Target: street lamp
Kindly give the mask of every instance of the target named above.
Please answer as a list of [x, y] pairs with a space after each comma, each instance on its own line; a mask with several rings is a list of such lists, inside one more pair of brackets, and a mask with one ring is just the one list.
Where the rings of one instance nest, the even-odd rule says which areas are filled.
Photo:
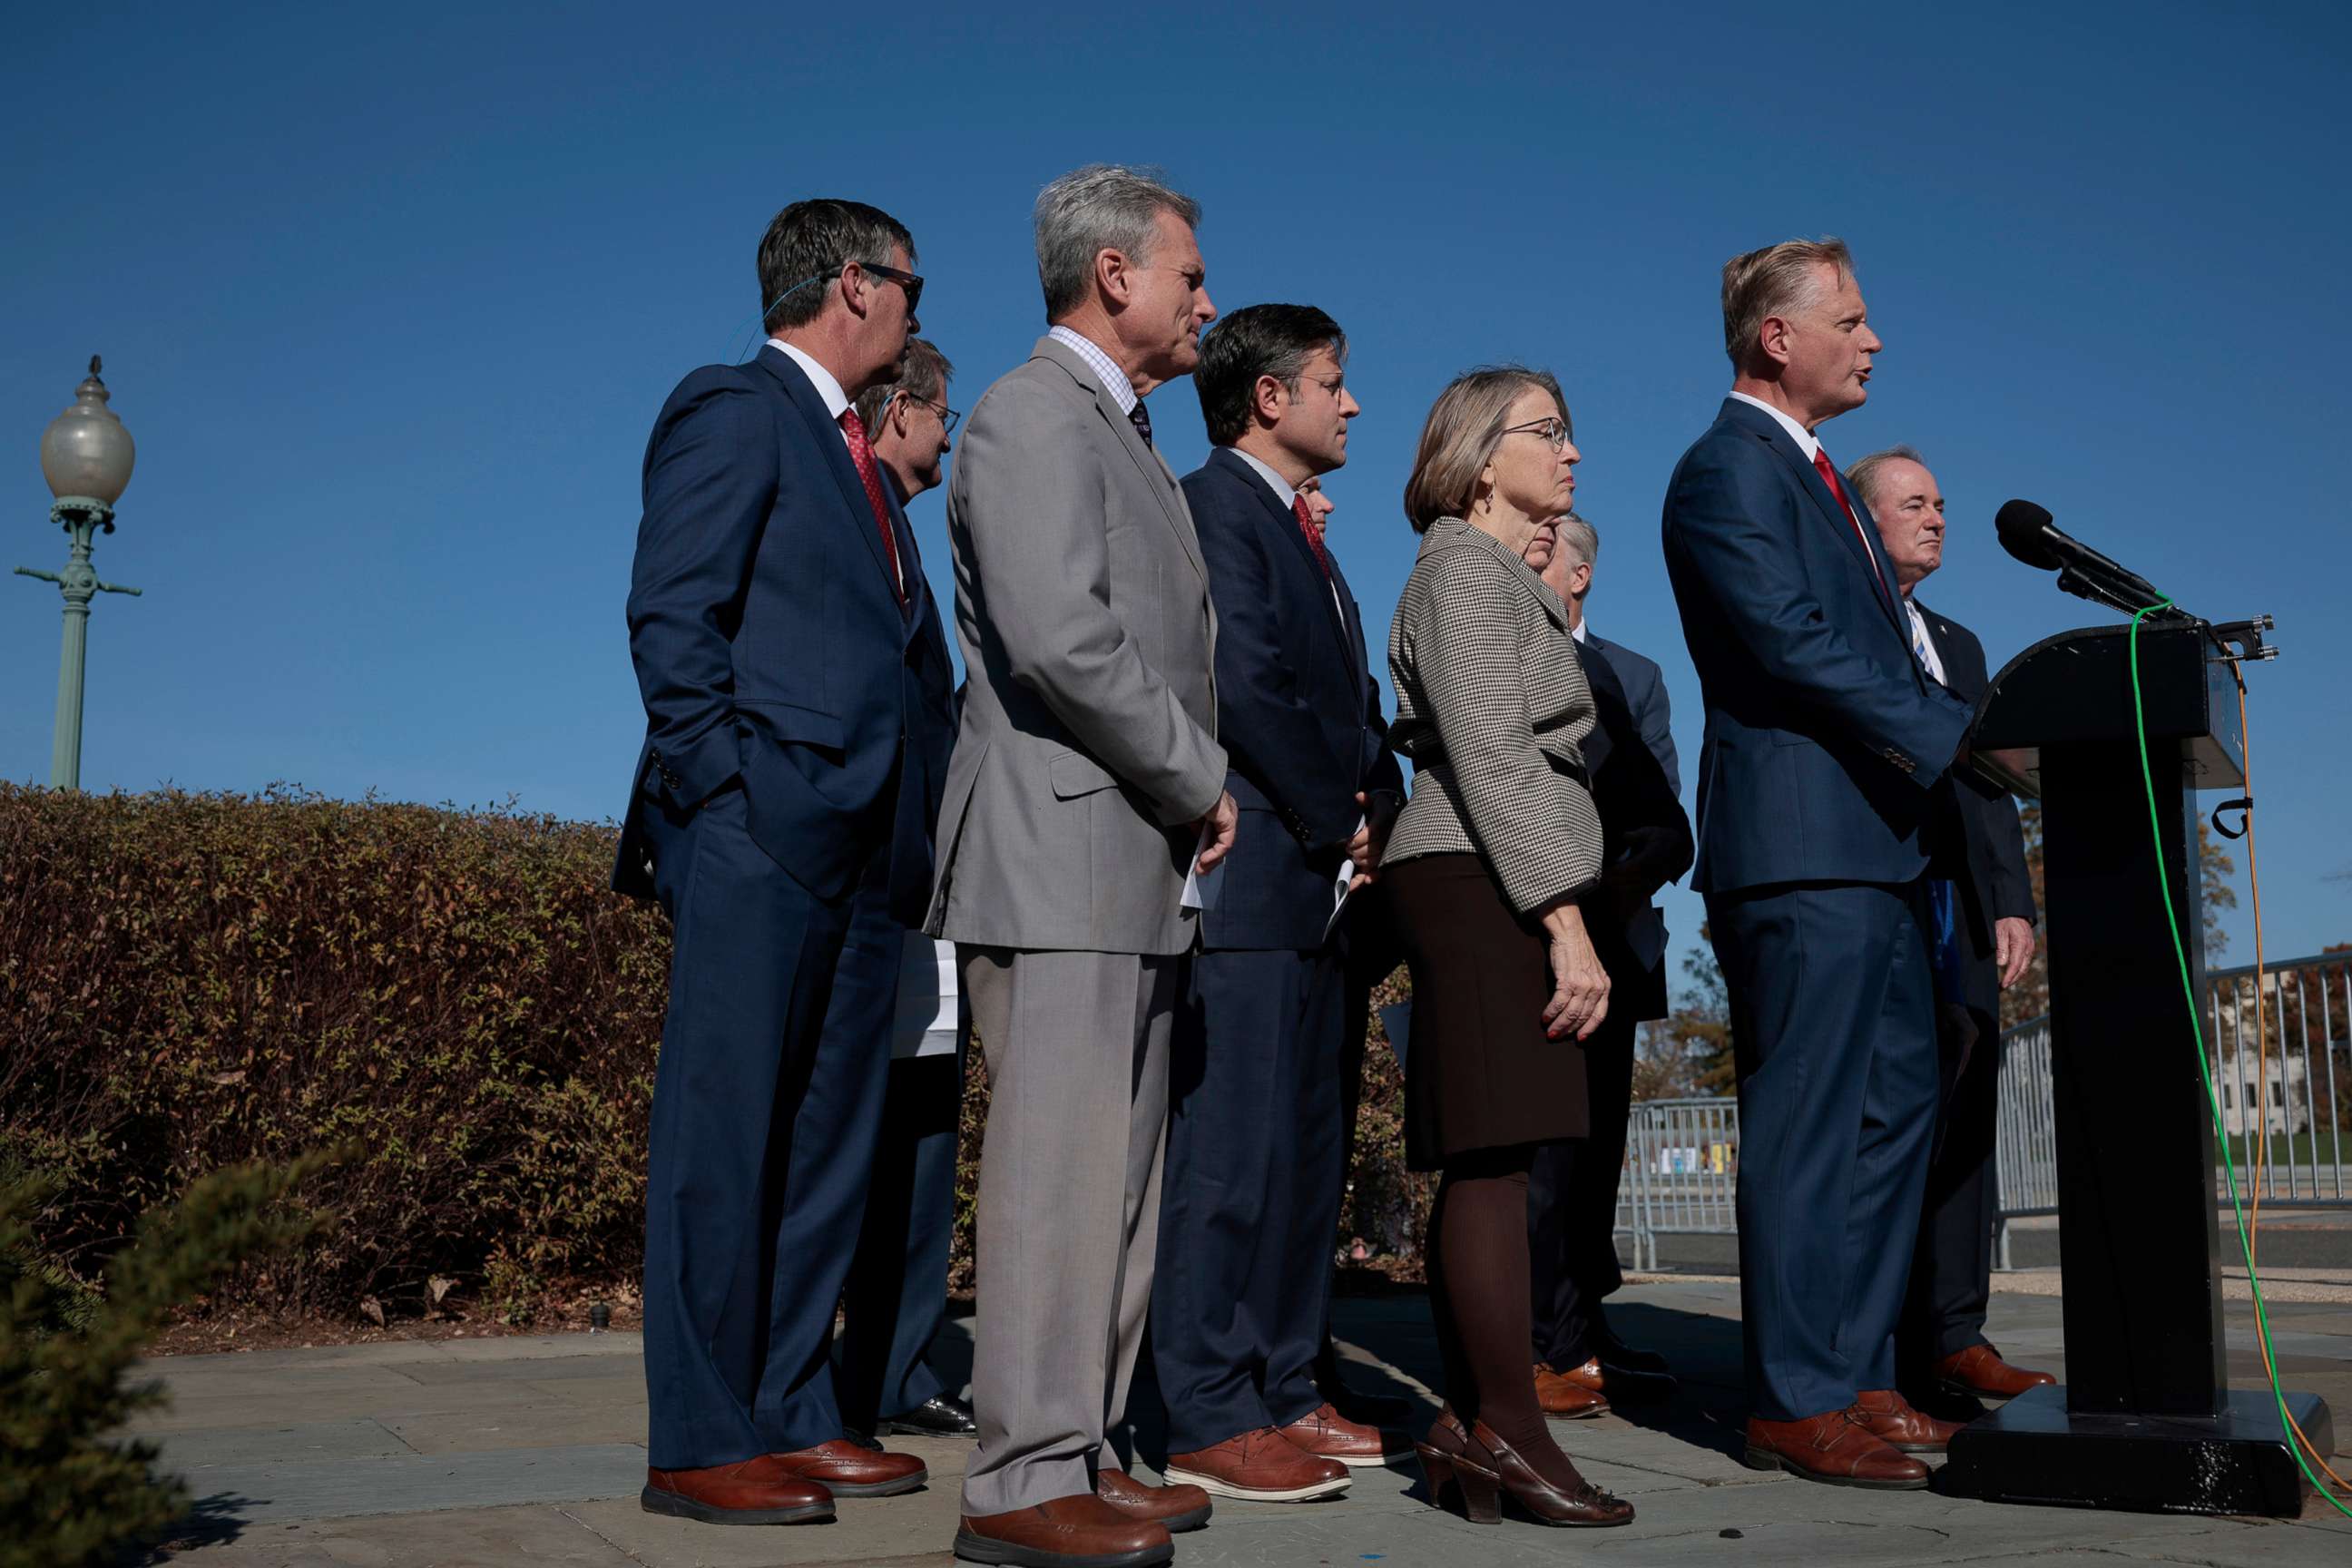
[[110, 394], [100, 377], [100, 358], [91, 356], [89, 377], [76, 388], [76, 401], [47, 426], [40, 444], [41, 467], [54, 500], [49, 517], [70, 536], [69, 560], [61, 574], [18, 566], [16, 574], [58, 584], [64, 601], [64, 629], [50, 782], [53, 788], [79, 788], [87, 633], [90, 601], [98, 591], [139, 595], [141, 590], [100, 581], [90, 564], [91, 545], [98, 531], [113, 531], [113, 504], [129, 482], [136, 455], [130, 434], [108, 405]]

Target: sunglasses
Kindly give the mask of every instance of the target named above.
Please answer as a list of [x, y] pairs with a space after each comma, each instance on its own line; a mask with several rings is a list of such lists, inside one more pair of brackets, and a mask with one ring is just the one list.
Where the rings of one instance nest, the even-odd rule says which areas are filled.
[[897, 284], [906, 291], [908, 314], [911, 317], [917, 314], [925, 281], [920, 276], [878, 263], [861, 261], [856, 263], [866, 273]]

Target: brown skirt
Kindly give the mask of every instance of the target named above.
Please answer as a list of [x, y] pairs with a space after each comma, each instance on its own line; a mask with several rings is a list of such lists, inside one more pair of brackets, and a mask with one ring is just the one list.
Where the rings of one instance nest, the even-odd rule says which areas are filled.
[[1584, 1050], [1574, 1039], [1547, 1039], [1541, 1015], [1552, 994], [1546, 936], [1538, 923], [1512, 912], [1481, 856], [1465, 853], [1418, 857], [1381, 872], [1413, 986], [1405, 1068], [1407, 1164], [1417, 1172], [1438, 1169], [1465, 1152], [1584, 1136], [1589, 1127]]

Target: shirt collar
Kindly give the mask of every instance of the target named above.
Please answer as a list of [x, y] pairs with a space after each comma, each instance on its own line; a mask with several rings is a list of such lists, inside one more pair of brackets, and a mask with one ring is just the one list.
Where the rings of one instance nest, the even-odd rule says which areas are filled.
[[844, 411], [850, 407], [851, 402], [834, 375], [814, 358], [795, 345], [776, 338], [770, 338], [768, 345], [777, 349], [793, 361], [807, 375], [826, 408], [828, 416], [837, 424]]
[[1734, 391], [1727, 394], [1730, 397], [1764, 411], [1772, 417], [1789, 433], [1809, 462], [1814, 459], [1822, 447], [1817, 437], [1782, 410], [1749, 395]]
[[1070, 349], [1084, 360], [1117, 403], [1122, 414], [1129, 414], [1139, 401], [1131, 384], [1114, 359], [1090, 339], [1066, 325], [1055, 324], [1049, 329], [1048, 337]]
[[1250, 466], [1271, 489], [1286, 510], [1293, 510], [1298, 491], [1271, 467], [1256, 457], [1236, 447], [1227, 448]]
[[1571, 635], [1574, 640], [1580, 644], [1583, 644], [1588, 641], [1586, 622], [1580, 618], [1571, 629]]

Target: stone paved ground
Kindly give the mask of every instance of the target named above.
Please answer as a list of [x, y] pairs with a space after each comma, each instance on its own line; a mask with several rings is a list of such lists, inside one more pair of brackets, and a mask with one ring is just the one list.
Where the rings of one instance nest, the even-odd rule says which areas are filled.
[[[643, 1383], [635, 1337], [613, 1334], [425, 1342], [180, 1358], [156, 1363], [175, 1396], [171, 1409], [142, 1422], [199, 1497], [198, 1542], [169, 1555], [190, 1568], [573, 1564], [602, 1568], [760, 1568], [772, 1564], [947, 1564], [966, 1443], [899, 1440], [930, 1465], [929, 1489], [893, 1500], [845, 1500], [831, 1526], [725, 1530], [644, 1514], [635, 1499], [643, 1479]], [[1472, 1526], [1423, 1506], [1412, 1465], [1362, 1471], [1343, 1500], [1291, 1506], [1219, 1503], [1213, 1525], [1179, 1540], [1180, 1564], [1518, 1564], [1582, 1558], [1616, 1563], [2064, 1564], [2125, 1561], [2281, 1568], [2352, 1565], [2352, 1524], [2315, 1501], [2297, 1522], [2116, 1514], [1966, 1502], [1933, 1494], [1859, 1493], [1747, 1470], [1737, 1461], [1738, 1334], [1736, 1285], [1685, 1279], [1629, 1286], [1612, 1314], [1627, 1338], [1667, 1350], [1686, 1379], [1672, 1405], [1554, 1428], [1590, 1475], [1638, 1504], [1635, 1524], [1606, 1532]], [[1429, 1398], [1436, 1362], [1423, 1302], [1412, 1297], [1339, 1302], [1339, 1331], [1367, 1389]], [[2352, 1291], [2331, 1302], [2275, 1303], [2272, 1320], [2289, 1386], [2319, 1392], [2352, 1431]], [[2063, 1369], [2057, 1300], [2004, 1293], [1994, 1300], [1993, 1335], [2021, 1363]], [[2260, 1383], [2249, 1319], [2231, 1308], [2231, 1377], [2242, 1387]], [[1136, 1434], [1147, 1474], [1160, 1440], [1149, 1426]], [[968, 1322], [957, 1321], [953, 1351], [969, 1364]]]

